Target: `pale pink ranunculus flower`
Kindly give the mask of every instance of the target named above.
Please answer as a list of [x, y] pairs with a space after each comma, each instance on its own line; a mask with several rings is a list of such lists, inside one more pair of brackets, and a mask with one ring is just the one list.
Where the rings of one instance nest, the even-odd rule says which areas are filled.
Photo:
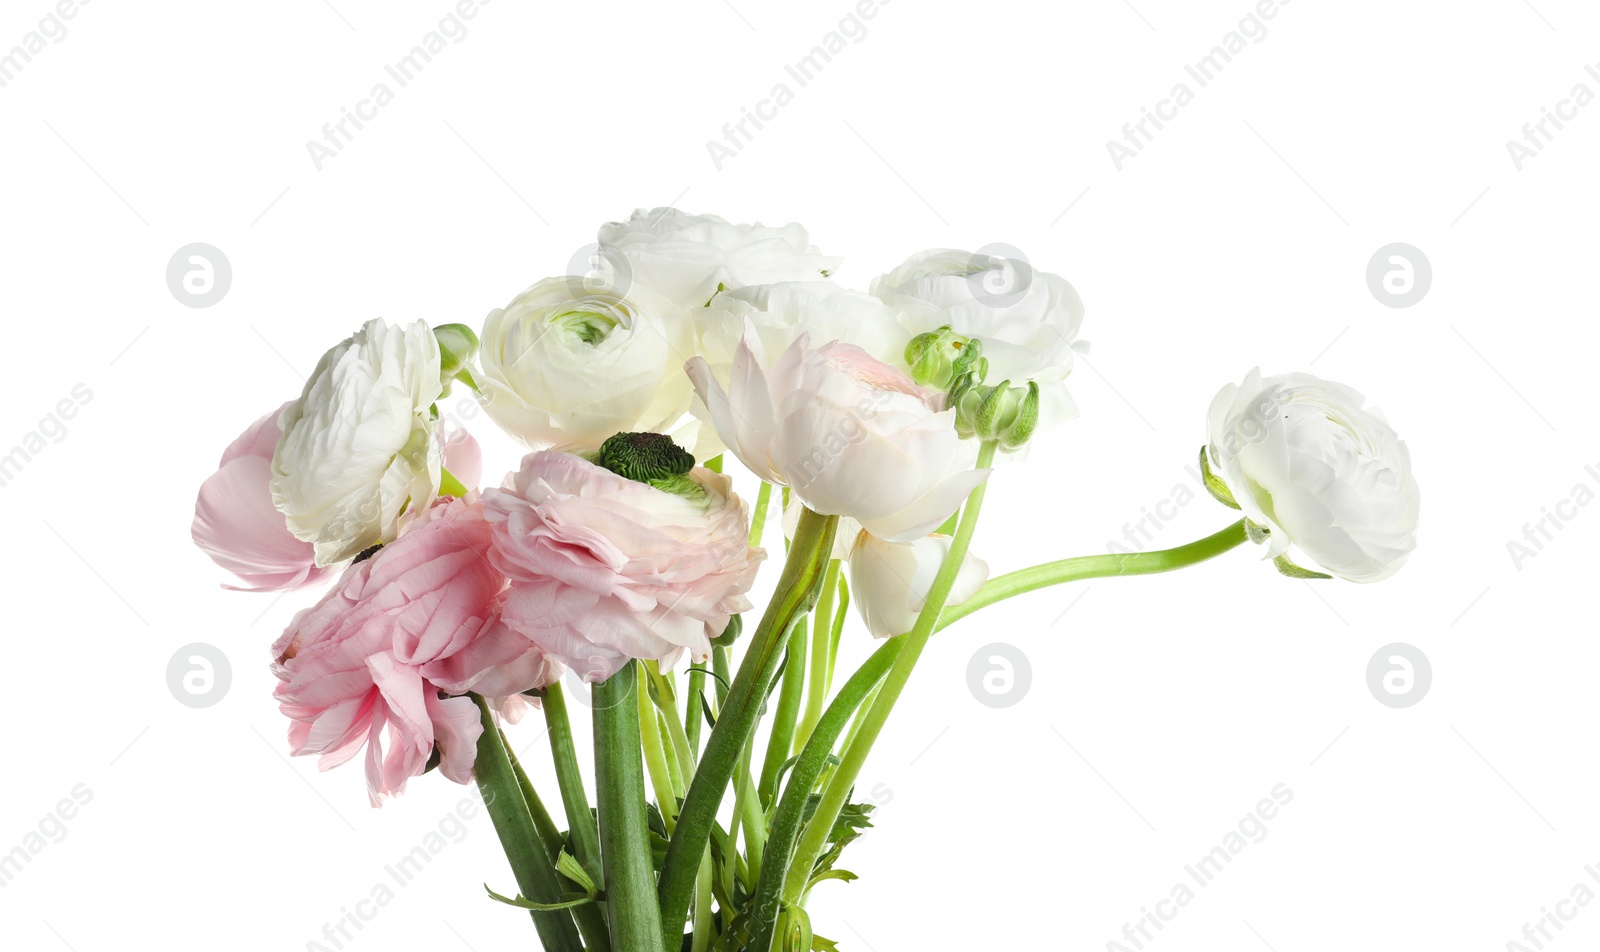
[[507, 580], [487, 559], [491, 530], [475, 494], [465, 499], [441, 498], [370, 558], [352, 564], [318, 604], [298, 614], [273, 648], [279, 707], [292, 721], [288, 738], [294, 755], [318, 754], [322, 770], [345, 763], [366, 746], [366, 775], [373, 804], [401, 792], [409, 779], [424, 773], [437, 748], [440, 773], [459, 783], [469, 783], [481, 729], [479, 711], [467, 691], [498, 698], [541, 687], [558, 677], [561, 670], [539, 648], [498, 621]]
[[278, 423], [282, 407], [258, 419], [223, 452], [217, 472], [206, 479], [199, 490], [191, 532], [194, 543], [220, 566], [237, 576], [243, 584], [223, 586], [235, 590], [269, 591], [289, 590], [319, 582], [333, 569], [315, 566], [313, 544], [299, 540], [289, 531], [285, 517], [274, 505], [270, 487], [272, 454], [280, 435]]
[[790, 487], [793, 494], [816, 513], [854, 518], [874, 536], [893, 542], [907, 542], [927, 535], [942, 523], [989, 474], [990, 469], [974, 469], [977, 448], [955, 432], [955, 410], [945, 408], [943, 396], [922, 388], [900, 371], [885, 364], [855, 346], [835, 341], [813, 348], [803, 333], [768, 366], [757, 331], [749, 323], [733, 358], [727, 388], [716, 379], [708, 362], [698, 356], [685, 364], [704, 411], [726, 446], [760, 479]]
[[696, 662], [710, 657], [710, 640], [721, 634], [731, 615], [751, 609], [747, 596], [765, 551], [748, 546], [748, 514], [727, 477], [699, 467], [688, 472], [685, 492], [671, 492], [620, 476], [579, 456], [553, 450], [530, 453], [502, 489], [485, 492], [484, 511], [493, 528], [492, 561], [512, 581], [502, 614], [503, 621], [591, 682], [608, 679], [632, 659], [650, 659], [670, 667], [687, 651]]

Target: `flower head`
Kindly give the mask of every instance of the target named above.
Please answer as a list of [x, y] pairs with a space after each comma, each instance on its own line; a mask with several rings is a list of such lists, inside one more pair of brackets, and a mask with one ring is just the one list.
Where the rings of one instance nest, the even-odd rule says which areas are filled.
[[584, 290], [577, 280], [558, 276], [539, 282], [487, 318], [481, 338], [482, 397], [486, 413], [505, 430], [532, 447], [559, 444], [595, 445], [615, 432], [662, 429], [675, 424], [689, 408], [689, 386], [678, 369], [689, 338], [688, 322], [674, 304], [642, 287], [631, 290]]
[[687, 650], [695, 661], [704, 661], [731, 615], [751, 608], [746, 596], [764, 552], [748, 546], [748, 515], [727, 477], [704, 469], [684, 469], [681, 457], [656, 445], [627, 441], [609, 444], [606, 463], [650, 479], [637, 481], [582, 457], [558, 451], [531, 452], [503, 488], [485, 493], [485, 511], [493, 527], [492, 561], [512, 581], [502, 615], [506, 624], [590, 681], [606, 680], [631, 659], [651, 659], [670, 666]]
[[439, 344], [425, 321], [395, 328], [376, 318], [323, 356], [298, 399], [285, 407], [279, 421], [282, 432], [272, 460], [271, 492], [275, 505], [286, 517], [288, 528], [297, 538], [313, 543], [318, 566], [341, 562], [372, 546], [395, 539], [405, 516], [424, 509], [438, 492], [440, 457], [432, 406], [441, 393]]
[[702, 357], [690, 361], [687, 368], [706, 413], [722, 440], [758, 478], [791, 488], [792, 493], [816, 513], [853, 517], [870, 533], [893, 542], [924, 537], [948, 517], [990, 471], [973, 469], [977, 450], [955, 432], [955, 411], [943, 407], [943, 396], [922, 388], [905, 375], [852, 345], [834, 342], [813, 349], [803, 334], [768, 366], [757, 332], [749, 325], [733, 359], [726, 389]]
[[1241, 385], [1226, 385], [1209, 407], [1208, 465], [1249, 519], [1269, 531], [1269, 556], [1282, 556], [1292, 543], [1328, 573], [1353, 581], [1378, 581], [1397, 572], [1415, 546], [1420, 499], [1407, 448], [1378, 411], [1364, 407], [1365, 397], [1349, 387], [1301, 373], [1264, 378], [1253, 369]]
[[291, 720], [290, 741], [293, 754], [318, 754], [323, 770], [348, 761], [365, 746], [367, 780], [373, 803], [402, 791], [407, 780], [424, 772], [437, 753], [440, 772], [460, 784], [469, 781], [481, 727], [478, 710], [467, 691], [498, 698], [541, 687], [559, 675], [561, 669], [537, 647], [499, 622], [506, 580], [487, 559], [491, 530], [476, 499], [442, 499], [375, 554], [350, 566], [318, 604], [298, 614], [273, 648], [279, 706]]
[[731, 223], [715, 215], [690, 215], [673, 208], [637, 209], [627, 221], [606, 223], [599, 231], [599, 259], [610, 270], [626, 270], [622, 285], [647, 287], [688, 309], [703, 307], [722, 288], [820, 279], [837, 267], [840, 259], [823, 256], [810, 242], [805, 228], [793, 223], [780, 227]]

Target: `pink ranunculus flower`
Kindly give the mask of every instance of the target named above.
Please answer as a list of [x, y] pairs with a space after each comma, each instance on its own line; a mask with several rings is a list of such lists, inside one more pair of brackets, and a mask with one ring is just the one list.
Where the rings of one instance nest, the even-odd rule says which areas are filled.
[[332, 569], [315, 566], [313, 544], [299, 540], [289, 530], [284, 516], [274, 505], [270, 488], [272, 455], [280, 434], [278, 423], [281, 407], [256, 421], [224, 451], [217, 472], [204, 481], [198, 494], [191, 532], [195, 544], [220, 566], [237, 576], [244, 584], [224, 586], [235, 590], [273, 591], [294, 589], [321, 581]]
[[794, 496], [816, 513], [852, 518], [874, 536], [892, 542], [909, 542], [926, 536], [942, 523], [991, 472], [974, 468], [977, 448], [955, 432], [955, 410], [944, 408], [944, 399], [855, 346], [835, 341], [813, 348], [803, 333], [768, 366], [756, 329], [749, 324], [734, 355], [726, 390], [703, 357], [695, 357], [685, 364], [704, 411], [726, 446], [760, 479], [790, 487]]
[[671, 491], [620, 476], [582, 457], [555, 450], [529, 453], [503, 489], [485, 492], [484, 510], [494, 528], [492, 560], [512, 582], [502, 614], [503, 621], [591, 682], [608, 679], [632, 659], [651, 659], [670, 666], [687, 650], [695, 661], [705, 661], [731, 615], [752, 608], [746, 596], [765, 552], [748, 545], [748, 512], [727, 477], [699, 467], [686, 472]]
[[273, 648], [279, 707], [293, 722], [289, 735], [293, 754], [319, 754], [322, 770], [344, 763], [366, 745], [366, 773], [372, 802], [401, 793], [407, 780], [424, 772], [437, 748], [440, 772], [460, 784], [470, 781], [481, 725], [477, 707], [466, 691], [497, 698], [544, 686], [561, 673], [542, 651], [498, 621], [507, 580], [487, 559], [491, 530], [475, 493], [467, 499], [441, 498], [373, 556], [350, 566], [319, 604], [299, 613]]

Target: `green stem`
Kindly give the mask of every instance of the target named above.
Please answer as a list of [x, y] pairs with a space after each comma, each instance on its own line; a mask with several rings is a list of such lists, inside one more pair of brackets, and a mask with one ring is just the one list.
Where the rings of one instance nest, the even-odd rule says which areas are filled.
[[[661, 673], [656, 662], [647, 662], [648, 674], [657, 690], [650, 696], [660, 713], [670, 745], [667, 749], [684, 772], [692, 773], [695, 763], [695, 756], [683, 724], [678, 719], [676, 704], [676, 693], [672, 672]], [[701, 713], [695, 709], [694, 716], [698, 719]]]
[[713, 878], [711, 853], [709, 847], [702, 859], [696, 878], [696, 890], [693, 911], [693, 925], [691, 945], [691, 952], [706, 952], [712, 938], [711, 927], [713, 922], [712, 915]]
[[788, 640], [787, 654], [777, 707], [774, 713], [759, 784], [760, 801], [764, 809], [776, 799], [776, 779], [779, 771], [790, 755], [791, 745], [805, 690], [808, 637], [808, 627], [806, 618], [801, 618], [795, 624]]
[[565, 838], [535, 790], [532, 783], [509, 744], [509, 740], [502, 730], [501, 741], [529, 810], [537, 833], [554, 867], [565, 844]]
[[785, 565], [772, 598], [748, 644], [748, 649], [713, 729], [680, 812], [679, 823], [670, 842], [659, 883], [661, 925], [669, 941], [681, 941], [682, 930], [693, 895], [697, 870], [733, 771], [753, 729], [782, 653], [781, 649], [792, 625], [813, 606], [837, 530], [838, 518], [803, 510]]
[[686, 727], [685, 737], [691, 752], [691, 763], [698, 757], [704, 720], [702, 705], [707, 677], [704, 664], [692, 664], [689, 671], [685, 709]]
[[940, 616], [936, 631], [991, 604], [1028, 592], [1062, 583], [1092, 578], [1130, 576], [1166, 572], [1198, 564], [1224, 553], [1246, 542], [1245, 520], [1242, 519], [1211, 535], [1178, 547], [1150, 552], [1085, 556], [1060, 560], [1016, 571], [991, 579], [970, 598], [958, 605], [949, 607]]
[[751, 926], [752, 941], [748, 947], [753, 952], [768, 952], [780, 907], [779, 900], [789, 863], [811, 794], [828, 761], [834, 745], [855, 710], [867, 700], [876, 686], [889, 670], [903, 646], [903, 638], [886, 640], [845, 683], [818, 721], [792, 769], [771, 825], [766, 858], [751, 907], [755, 918]]
[[665, 754], [654, 708], [647, 697], [645, 684], [640, 678], [635, 694], [636, 715], [640, 729], [644, 763], [663, 819], [669, 834], [675, 828], [677, 800]]
[[[597, 839], [592, 845], [595, 868], [589, 870], [579, 849], [579, 830], [586, 824], [590, 837], [594, 837], [594, 822], [583, 793], [581, 776], [578, 772], [575, 751], [570, 768], [565, 773], [560, 765], [563, 757], [558, 748], [557, 731], [552, 725], [550, 732], [563, 801], [573, 833], [574, 848], [579, 850], [578, 860], [598, 885], [603, 883]], [[502, 732], [502, 740], [539, 834], [554, 866], [565, 846], [565, 840], [538, 796], [529, 778]], [[571, 913], [581, 934], [588, 952], [610, 952], [610, 937], [603, 907], [600, 903], [588, 903], [571, 908]], [[567, 788], [567, 773], [576, 778], [578, 802], [581, 806], [582, 823], [573, 819], [572, 805]], [[560, 716], [570, 745], [570, 725], [567, 721], [563, 699], [558, 701]], [[548, 707], [549, 696], [548, 687], [545, 697], [547, 722], [550, 715]]]
[[[935, 626], [965, 558], [983, 502], [987, 481], [975, 487], [964, 507], [951, 546], [936, 575], [923, 608], [912, 631], [902, 637], [907, 641], [898, 655], [854, 742], [845, 750], [840, 763], [823, 794], [815, 815], [807, 826], [789, 869], [783, 892], [784, 903], [799, 904], [808, 885], [812, 869], [821, 852], [874, 743], [905, 686]], [[990, 465], [997, 447], [994, 441], [983, 442], [976, 465], [980, 469]]]
[[599, 832], [606, 885], [606, 905], [613, 943], [623, 952], [665, 952], [660, 921], [653, 896], [654, 879], [646, 812], [637, 695], [637, 662], [630, 662], [609, 679], [593, 686], [593, 701], [596, 778], [599, 812]]
[[833, 624], [841, 561], [835, 559], [830, 561], [824, 580], [815, 614], [814, 631], [810, 659], [810, 672], [805, 711], [793, 735], [792, 746], [796, 753], [803, 747], [821, 715], [826, 698], [828, 674], [832, 666]]
[[765, 523], [768, 517], [772, 492], [772, 484], [763, 481], [759, 490], [752, 516], [749, 543], [752, 548], [760, 546], [764, 531]]
[[564, 808], [574, 847], [575, 857], [594, 880], [603, 889], [603, 871], [597, 829], [588, 802], [563, 690], [559, 681], [553, 681], [545, 687], [542, 705], [550, 740], [553, 760]]
[[[472, 695], [480, 711], [482, 727], [474, 769], [474, 777], [483, 795], [487, 809], [513, 872], [519, 891], [534, 902], [555, 903], [562, 900], [560, 882], [539, 837], [500, 731], [485, 699]], [[552, 952], [583, 952], [583, 945], [570, 913], [565, 911], [530, 911], [543, 946]]]

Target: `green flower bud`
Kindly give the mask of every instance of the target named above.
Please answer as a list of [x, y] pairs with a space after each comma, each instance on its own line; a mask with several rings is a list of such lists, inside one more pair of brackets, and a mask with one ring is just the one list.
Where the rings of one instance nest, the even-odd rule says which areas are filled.
[[905, 355], [906, 362], [911, 366], [911, 375], [917, 383], [935, 390], [946, 390], [957, 375], [956, 365], [968, 349], [969, 339], [952, 331], [948, 324], [935, 331], [921, 334], [913, 338], [906, 348]]
[[965, 437], [998, 442], [1003, 450], [1015, 450], [1025, 444], [1037, 427], [1040, 401], [1038, 384], [1030, 380], [1026, 387], [1013, 387], [1008, 380], [994, 386], [970, 386], [960, 396], [956, 404], [958, 433]]
[[441, 381], [447, 385], [461, 375], [472, 386], [470, 366], [479, 348], [479, 339], [472, 329], [464, 324], [454, 323], [436, 327], [432, 330], [439, 344], [441, 356]]
[[1027, 393], [1015, 417], [1000, 438], [1000, 448], [1008, 452], [1019, 448], [1026, 444], [1037, 427], [1040, 411], [1040, 392], [1038, 384], [1034, 381], [1028, 381]]

